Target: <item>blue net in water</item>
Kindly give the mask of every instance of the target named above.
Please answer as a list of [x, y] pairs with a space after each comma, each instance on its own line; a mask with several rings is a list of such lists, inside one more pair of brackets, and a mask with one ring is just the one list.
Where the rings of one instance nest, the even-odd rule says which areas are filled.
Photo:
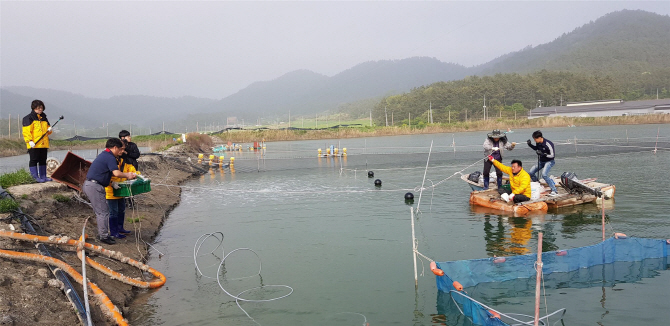
[[[665, 269], [667, 265], [668, 249], [669, 245], [668, 240], [637, 238], [611, 238], [603, 242], [590, 246], [572, 249], [547, 252], [542, 254], [543, 270], [545, 277], [557, 276], [556, 283], [562, 286], [579, 287], [600, 286], [614, 282], [635, 280], [644, 277], [652, 276], [652, 270]], [[470, 288], [482, 283], [498, 283], [511, 281], [526, 282], [528, 287], [534, 287], [536, 272], [534, 266], [538, 256], [530, 253], [529, 255], [444, 262], [438, 262], [437, 267], [445, 272], [445, 276], [437, 276], [437, 287], [443, 294], [451, 293], [451, 300], [457, 304], [459, 310], [475, 324], [482, 325], [508, 325], [498, 318], [494, 318], [491, 309], [455, 289], [453, 284], [455, 280], [465, 288]], [[520, 295], [516, 291], [511, 295]]]

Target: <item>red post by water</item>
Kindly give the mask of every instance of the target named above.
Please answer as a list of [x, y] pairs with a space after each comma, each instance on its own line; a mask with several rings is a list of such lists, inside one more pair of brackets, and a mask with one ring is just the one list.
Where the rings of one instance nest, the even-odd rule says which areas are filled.
[[538, 235], [538, 249], [536, 265], [537, 274], [536, 275], [536, 280], [535, 303], [535, 312], [534, 325], [537, 326], [539, 325], [540, 296], [541, 292], [540, 285], [541, 287], [542, 267], [542, 244], [543, 234], [541, 231]]

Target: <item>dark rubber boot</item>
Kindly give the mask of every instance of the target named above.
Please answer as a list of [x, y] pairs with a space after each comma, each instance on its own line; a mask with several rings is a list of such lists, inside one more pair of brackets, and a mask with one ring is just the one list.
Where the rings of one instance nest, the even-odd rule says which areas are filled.
[[488, 190], [489, 188], [489, 176], [484, 176], [483, 179], [484, 186], [484, 190]]
[[38, 171], [38, 167], [36, 166], [32, 166], [34, 167], [29, 167], [29, 170], [31, 175], [35, 180], [36, 182], [40, 183], [44, 182], [39, 176]]
[[497, 188], [500, 189], [502, 188], [503, 184], [503, 180], [502, 175], [497, 175], [496, 182], [497, 180]]
[[39, 165], [39, 169], [38, 167], [40, 177], [43, 181], [41, 182], [47, 182], [52, 181], [52, 179], [47, 177], [46, 165]]

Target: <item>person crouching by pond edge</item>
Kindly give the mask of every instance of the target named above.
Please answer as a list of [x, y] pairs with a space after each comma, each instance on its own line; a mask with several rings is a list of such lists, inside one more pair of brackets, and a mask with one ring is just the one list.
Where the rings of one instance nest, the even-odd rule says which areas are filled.
[[49, 136], [52, 132], [52, 129], [45, 113], [44, 115], [45, 105], [41, 100], [34, 100], [31, 104], [31, 113], [24, 117], [22, 123], [22, 131], [25, 142], [28, 149], [29, 159], [29, 170], [31, 175], [36, 181], [41, 183], [53, 180], [47, 177], [47, 168], [46, 164], [49, 145]]
[[[113, 190], [118, 188], [118, 183], [128, 180], [122, 177], [112, 176], [110, 181], [110, 185], [105, 188], [107, 203], [109, 210], [109, 231], [111, 236], [118, 239], [125, 238], [127, 233], [128, 234], [132, 232], [124, 229], [123, 226], [125, 218], [125, 197], [118, 197], [114, 196]], [[117, 158], [119, 170], [125, 173], [132, 173], [141, 174], [136, 171], [133, 165], [125, 163], [123, 157]]]
[[529, 174], [523, 169], [521, 161], [515, 159], [511, 161], [511, 167], [508, 167], [501, 163], [491, 156], [488, 156], [489, 160], [492, 161], [496, 168], [500, 169], [510, 177], [510, 182], [511, 190], [499, 189], [497, 191], [501, 194], [501, 198], [507, 202], [512, 201], [516, 203], [524, 202], [530, 200], [531, 194], [531, 185], [530, 187], [531, 178]]
[[[486, 156], [491, 156], [497, 160], [502, 162], [502, 149], [513, 150], [516, 144], [515, 142], [509, 143], [507, 137], [501, 131], [496, 129], [487, 134], [487, 138], [483, 144], [484, 151]], [[485, 160], [484, 164], [483, 175], [484, 188], [486, 191], [489, 187], [490, 171], [493, 164], [490, 160]], [[502, 171], [496, 167], [495, 169], [496, 173], [496, 179], [498, 190], [502, 187]]]
[[87, 196], [96, 215], [96, 219], [98, 231], [98, 237], [101, 242], [108, 244], [115, 244], [115, 240], [109, 235], [109, 219], [110, 215], [106, 197], [105, 187], [109, 186], [111, 181], [112, 176], [120, 177], [130, 179], [134, 179], [137, 174], [130, 172], [120, 172], [117, 159], [123, 153], [123, 142], [117, 138], [112, 138], [107, 140], [105, 150], [98, 155], [92, 163], [87, 173], [83, 188], [84, 192]]

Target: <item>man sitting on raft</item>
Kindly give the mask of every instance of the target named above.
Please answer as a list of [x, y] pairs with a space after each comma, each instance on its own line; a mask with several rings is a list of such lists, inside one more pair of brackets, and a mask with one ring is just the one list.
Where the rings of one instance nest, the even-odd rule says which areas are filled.
[[530, 175], [522, 168], [522, 162], [516, 159], [511, 161], [511, 167], [508, 167], [494, 159], [492, 155], [487, 158], [493, 163], [496, 168], [509, 175], [511, 190], [498, 189], [501, 194], [501, 198], [507, 202], [513, 201], [514, 203], [518, 203], [530, 200], [531, 193], [531, 189], [530, 185], [531, 179]]

